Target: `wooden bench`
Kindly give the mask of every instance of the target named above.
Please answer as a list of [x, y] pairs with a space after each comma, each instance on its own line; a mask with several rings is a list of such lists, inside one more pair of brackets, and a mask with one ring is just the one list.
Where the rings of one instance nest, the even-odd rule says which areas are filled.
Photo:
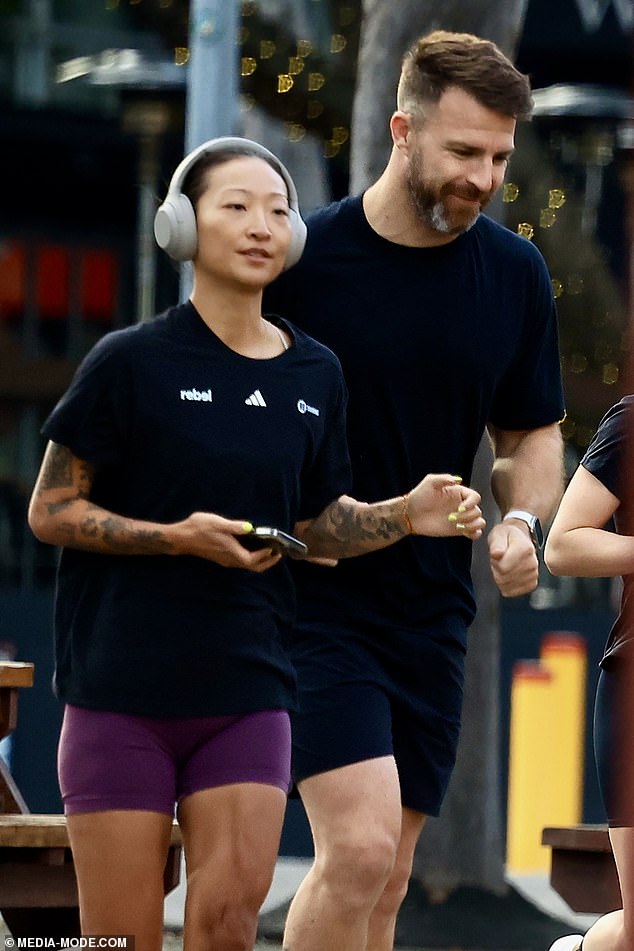
[[[33, 686], [34, 670], [34, 664], [6, 661], [0, 661], [0, 739], [4, 738], [15, 730], [17, 723], [19, 689]], [[27, 806], [22, 797], [4, 760], [0, 756], [0, 813], [23, 813], [29, 811]]]
[[[30, 813], [8, 768], [0, 756], [0, 912], [13, 937], [78, 937], [80, 933], [76, 878], [64, 815]], [[17, 725], [18, 689], [33, 685], [33, 665], [0, 661], [0, 739], [12, 732]], [[175, 821], [164, 875], [165, 894], [179, 883], [182, 845], [179, 827]]]
[[581, 824], [567, 827], [548, 827], [543, 829], [542, 844], [551, 847], [551, 865], [550, 882], [555, 891], [562, 897], [573, 911], [592, 914], [602, 914], [620, 908], [622, 904], [618, 877], [606, 825], [587, 825]]

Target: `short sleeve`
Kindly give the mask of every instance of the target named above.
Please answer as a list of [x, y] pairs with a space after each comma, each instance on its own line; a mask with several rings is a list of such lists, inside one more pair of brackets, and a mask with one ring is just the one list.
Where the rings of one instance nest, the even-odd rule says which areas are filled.
[[121, 460], [132, 410], [132, 395], [123, 338], [119, 331], [102, 338], [82, 361], [75, 374], [68, 389], [44, 423], [42, 433], [45, 437], [68, 448], [77, 457], [101, 465], [113, 465]]
[[492, 423], [501, 429], [514, 430], [532, 429], [560, 421], [565, 413], [560, 361], [558, 319], [549, 273], [541, 254], [531, 245], [533, 253], [525, 273], [524, 300], [524, 327], [520, 344], [497, 389], [490, 417]]
[[321, 440], [316, 452], [302, 474], [300, 514], [300, 520], [316, 517], [334, 500], [351, 491], [352, 481], [351, 467], [347, 441], [346, 428], [347, 390], [341, 373], [339, 373], [332, 401], [329, 405], [328, 417], [325, 421]]
[[585, 469], [593, 475], [617, 498], [622, 498], [622, 491], [620, 473], [626, 436], [629, 427], [631, 428], [633, 404], [632, 397], [627, 397], [611, 408], [602, 419], [580, 463]]

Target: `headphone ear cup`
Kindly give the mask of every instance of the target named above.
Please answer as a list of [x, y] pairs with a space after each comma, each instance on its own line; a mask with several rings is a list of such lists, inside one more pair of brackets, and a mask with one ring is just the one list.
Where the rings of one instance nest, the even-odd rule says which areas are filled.
[[194, 257], [197, 247], [197, 230], [194, 210], [189, 199], [183, 194], [179, 192], [168, 193], [165, 200], [156, 213], [154, 221], [154, 234], [158, 245], [173, 259], [180, 262], [189, 261]]
[[306, 241], [307, 233], [307, 227], [296, 207], [290, 206], [291, 240], [287, 252], [284, 266], [284, 270], [288, 269], [298, 262], [303, 252]]

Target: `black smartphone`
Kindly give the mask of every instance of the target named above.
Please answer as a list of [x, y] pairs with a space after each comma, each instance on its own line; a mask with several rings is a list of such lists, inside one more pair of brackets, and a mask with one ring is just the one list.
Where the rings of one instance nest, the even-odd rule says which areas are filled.
[[252, 532], [239, 537], [240, 542], [246, 547], [252, 550], [263, 548], [270, 548], [283, 554], [299, 556], [305, 556], [309, 550], [303, 542], [291, 535], [279, 529], [268, 527], [256, 527]]

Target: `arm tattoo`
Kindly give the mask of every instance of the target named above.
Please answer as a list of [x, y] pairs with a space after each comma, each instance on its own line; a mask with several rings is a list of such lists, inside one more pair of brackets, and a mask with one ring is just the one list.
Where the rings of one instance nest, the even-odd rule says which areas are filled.
[[66, 447], [59, 445], [55, 443], [51, 443], [47, 452], [46, 463], [42, 474], [41, 483], [41, 488], [44, 490], [63, 488], [69, 488], [73, 486], [72, 475], [72, 455]]
[[[311, 524], [308, 534], [313, 542], [313, 546], [333, 557], [347, 557], [376, 550], [402, 538], [405, 535], [400, 517], [393, 512], [393, 507], [389, 502], [370, 505], [341, 498], [331, 503]], [[307, 543], [311, 546], [308, 536]]]
[[49, 515], [53, 516], [58, 514], [60, 512], [69, 507], [74, 503], [75, 499], [66, 499], [58, 502], [54, 502], [48, 503], [46, 507]]
[[100, 539], [106, 548], [114, 554], [168, 554], [173, 548], [159, 529], [151, 530], [139, 528], [135, 530], [130, 528], [129, 524], [125, 518], [101, 510], [101, 517], [97, 516], [97, 511], [83, 520], [80, 527], [81, 533], [86, 537]]
[[[58, 521], [57, 528], [59, 543], [65, 546], [116, 554], [166, 554], [172, 550], [172, 546], [160, 529], [134, 528], [134, 522], [110, 512], [90, 502], [90, 494], [96, 468], [93, 464], [75, 457], [69, 449], [56, 443], [50, 443], [48, 448], [39, 486], [39, 492], [48, 513], [53, 518], [65, 513], [66, 518]], [[72, 509], [78, 502], [83, 503], [76, 520], [72, 519]], [[47, 493], [51, 493], [55, 497], [47, 498]], [[64, 495], [60, 499], [60, 489]]]

